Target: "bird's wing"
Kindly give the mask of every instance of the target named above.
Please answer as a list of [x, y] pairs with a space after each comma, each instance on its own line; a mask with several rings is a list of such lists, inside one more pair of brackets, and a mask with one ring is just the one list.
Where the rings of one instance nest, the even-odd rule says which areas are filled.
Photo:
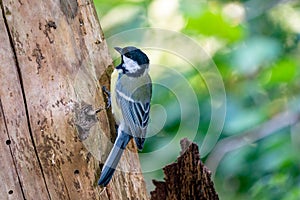
[[117, 100], [121, 110], [122, 110], [123, 117], [125, 121], [126, 126], [128, 126], [130, 130], [132, 135], [135, 139], [136, 142], [139, 149], [142, 149], [143, 147], [144, 142], [146, 134], [146, 129], [149, 121], [150, 105], [150, 98], [149, 101], [137, 101], [129, 97], [122, 93], [117, 91], [117, 96], [118, 96]]

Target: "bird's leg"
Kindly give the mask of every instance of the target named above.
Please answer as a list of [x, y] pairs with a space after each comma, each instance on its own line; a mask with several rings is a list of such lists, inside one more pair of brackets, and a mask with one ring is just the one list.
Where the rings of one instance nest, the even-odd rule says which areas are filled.
[[115, 129], [117, 134], [118, 134], [118, 131], [119, 127], [116, 123], [115, 125]]
[[[108, 109], [111, 105], [111, 94], [105, 86], [102, 86], [102, 90], [106, 95], [107, 100], [107, 104], [106, 109]], [[95, 114], [99, 112], [105, 108], [101, 107], [99, 108], [95, 110], [94, 110], [92, 114]]]
[[107, 100], [107, 108], [106, 106], [107, 110], [111, 105], [111, 94], [106, 87], [107, 86], [102, 86], [102, 89], [105, 94], [106, 94]]

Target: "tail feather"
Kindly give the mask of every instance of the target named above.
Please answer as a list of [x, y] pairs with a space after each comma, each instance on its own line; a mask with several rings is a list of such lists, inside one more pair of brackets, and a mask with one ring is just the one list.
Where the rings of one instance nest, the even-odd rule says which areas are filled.
[[111, 167], [104, 166], [101, 173], [100, 179], [98, 181], [98, 185], [106, 186], [108, 184], [112, 177], [115, 171], [115, 168], [111, 168]]
[[145, 138], [142, 138], [136, 137], [134, 138], [138, 149], [139, 150], [141, 151], [143, 148], [145, 140]]
[[118, 136], [112, 149], [103, 167], [100, 178], [98, 181], [98, 185], [102, 185], [105, 186], [108, 184], [112, 177], [119, 161], [123, 153], [123, 152], [131, 138], [133, 137], [129, 135], [122, 131]]

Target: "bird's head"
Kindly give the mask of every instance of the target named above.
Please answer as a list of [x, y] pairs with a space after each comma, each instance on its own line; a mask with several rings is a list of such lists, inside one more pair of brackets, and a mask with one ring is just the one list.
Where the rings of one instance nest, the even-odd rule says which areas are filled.
[[115, 47], [115, 50], [119, 52], [121, 54], [121, 58], [122, 60], [121, 64], [116, 67], [120, 72], [129, 76], [136, 77], [142, 76], [143, 75], [147, 73], [149, 69], [149, 60], [146, 54], [136, 47], [130, 46], [127, 47], [122, 48], [118, 47]]

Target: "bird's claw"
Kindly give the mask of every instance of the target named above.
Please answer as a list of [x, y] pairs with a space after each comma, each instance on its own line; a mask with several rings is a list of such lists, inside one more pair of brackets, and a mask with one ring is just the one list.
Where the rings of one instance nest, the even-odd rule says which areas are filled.
[[107, 109], [110, 108], [111, 104], [111, 94], [106, 87], [107, 86], [102, 86], [102, 89], [105, 94], [106, 94], [107, 100], [107, 108], [106, 106]]

